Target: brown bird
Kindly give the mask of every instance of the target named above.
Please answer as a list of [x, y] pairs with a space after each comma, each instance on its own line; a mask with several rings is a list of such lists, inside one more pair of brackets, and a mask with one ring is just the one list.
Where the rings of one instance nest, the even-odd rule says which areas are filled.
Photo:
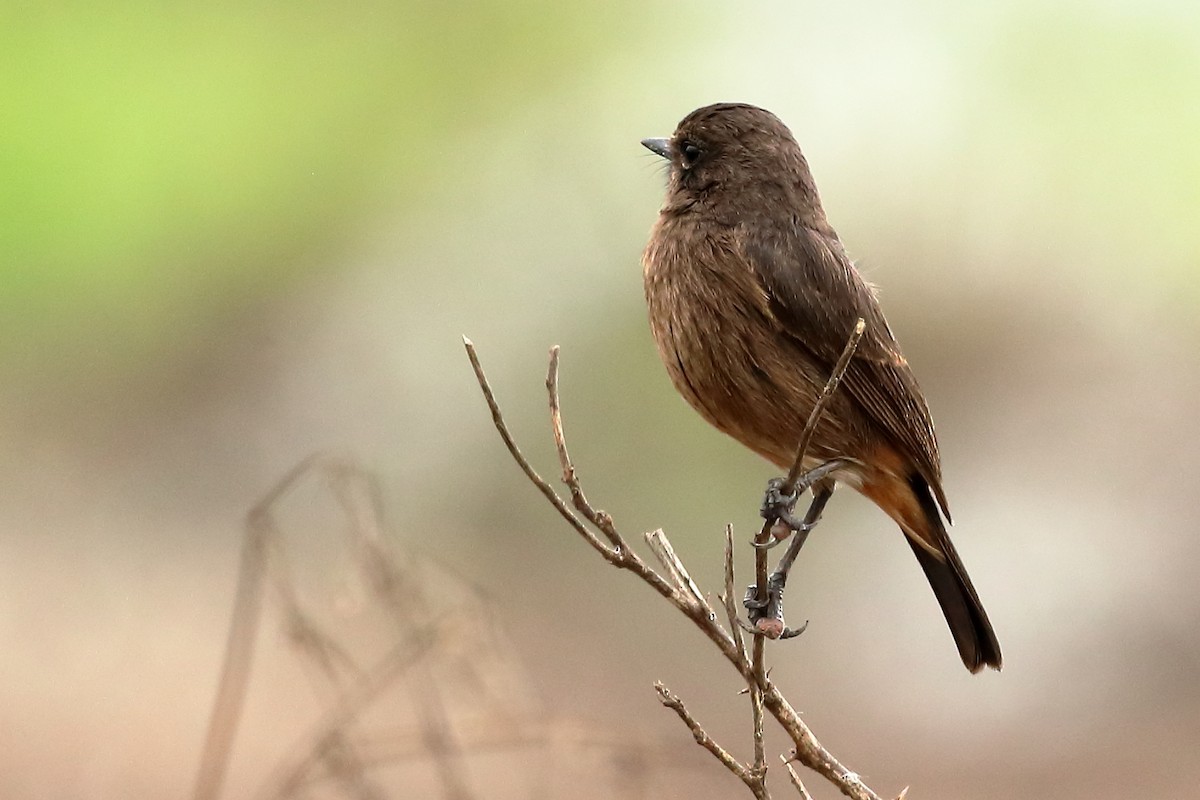
[[861, 342], [813, 437], [803, 468], [807, 470], [832, 462], [833, 472], [813, 486], [814, 500], [806, 521], [814, 524], [837, 482], [848, 484], [875, 503], [899, 525], [923, 569], [946, 618], [965, 666], [972, 671], [1001, 667], [1001, 650], [985, 612], [942, 521], [951, 518], [942, 486], [939, 452], [927, 404], [882, 312], [873, 288], [862, 279], [826, 218], [809, 167], [789, 129], [771, 112], [746, 104], [718, 104], [696, 110], [683, 119], [670, 139], [645, 139], [642, 144], [671, 163], [667, 195], [643, 257], [645, 289], [651, 327], [660, 355], [677, 390], [708, 422], [783, 469], [791, 466], [803, 426], [860, 316], [867, 323]]

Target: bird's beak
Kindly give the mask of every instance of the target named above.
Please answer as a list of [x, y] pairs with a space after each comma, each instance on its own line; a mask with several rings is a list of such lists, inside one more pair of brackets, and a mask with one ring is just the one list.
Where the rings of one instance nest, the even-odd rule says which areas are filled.
[[649, 138], [641, 140], [641, 144], [652, 152], [666, 159], [670, 159], [671, 155], [670, 140], [665, 138]]

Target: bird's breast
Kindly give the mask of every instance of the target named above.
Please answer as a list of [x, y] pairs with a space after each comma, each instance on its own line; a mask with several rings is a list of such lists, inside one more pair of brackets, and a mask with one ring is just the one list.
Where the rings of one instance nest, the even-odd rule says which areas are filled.
[[711, 424], [776, 463], [790, 463], [804, 423], [826, 378], [799, 344], [783, 333], [769, 310], [768, 298], [756, 275], [739, 253], [733, 232], [705, 233], [705, 226], [688, 224], [685, 218], [660, 218], [643, 257], [646, 299], [652, 331], [662, 360], [677, 390]]

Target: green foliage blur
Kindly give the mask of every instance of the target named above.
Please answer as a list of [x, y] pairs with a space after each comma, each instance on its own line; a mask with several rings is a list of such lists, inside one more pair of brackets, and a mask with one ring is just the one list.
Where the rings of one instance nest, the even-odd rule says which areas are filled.
[[1076, 253], [1067, 259], [1098, 267], [1097, 280], [1124, 294], [1132, 289], [1144, 299], [1162, 281], [1180, 288], [1186, 306], [1200, 302], [1200, 103], [1195, 95], [1200, 84], [1200, 28], [1195, 11], [1185, 12], [1184, 19], [1099, 4], [1087, 14], [1061, 7], [1031, 8], [1007, 20], [989, 57], [989, 70], [997, 79], [997, 103], [984, 114], [991, 135], [997, 175], [1017, 173], [1042, 191], [1006, 201], [1027, 211], [1023, 218], [1034, 238], [1070, 242]]
[[[620, 28], [619, 7], [579, 12], [560, 3], [452, 3], [400, 2], [201, 5], [142, 2], [80, 7], [29, 4], [0, 11], [0, 177], [0, 357], [40, 369], [71, 370], [82, 360], [118, 371], [168, 352], [183, 338], [199, 336], [262, 297], [331, 262], [325, 258], [361, 228], [364, 210], [383, 195], [412, 203], [446, 159], [459, 157], [446, 146], [466, 128], [502, 119], [510, 107], [548, 88], [588, 59]], [[47, 365], [48, 353], [65, 360]]]

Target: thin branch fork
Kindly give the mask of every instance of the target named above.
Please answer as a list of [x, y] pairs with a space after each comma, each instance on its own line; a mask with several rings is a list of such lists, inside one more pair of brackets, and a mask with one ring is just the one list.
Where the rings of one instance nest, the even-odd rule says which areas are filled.
[[[852, 771], [845, 767], [822, 745], [766, 673], [763, 652], [763, 636], [754, 636], [754, 656], [748, 659], [733, 600], [732, 532], [726, 528], [726, 564], [723, 606], [732, 629], [726, 631], [717, 620], [717, 613], [693, 581], [661, 529], [644, 535], [647, 543], [666, 576], [653, 569], [631, 548], [608, 513], [594, 508], [587, 500], [567, 450], [558, 393], [559, 347], [551, 348], [546, 382], [552, 429], [564, 482], [572, 497], [569, 505], [535, 470], [522, 453], [508, 429], [472, 342], [463, 336], [465, 348], [495, 426], [511, 456], [533, 484], [576, 532], [611, 565], [633, 572], [691, 620], [739, 673], [750, 689], [754, 719], [754, 762], [749, 768], [733, 760], [733, 767], [709, 745], [704, 746], [745, 783], [745, 776], [763, 782], [759, 789], [747, 782], [757, 798], [767, 797], [765, 785], [766, 770], [762, 732], [764, 711], [772, 716], [794, 743], [796, 760], [834, 784], [843, 795], [858, 800], [883, 800]], [[664, 704], [676, 711], [694, 733], [699, 727], [678, 700], [663, 687], [658, 691]], [[861, 320], [834, 374], [839, 381], [862, 333]], [[828, 396], [836, 388], [837, 380], [832, 380], [805, 428], [815, 427]], [[804, 450], [812, 432], [801, 439]], [[765, 573], [758, 585], [766, 586]], [[803, 460], [803, 448], [796, 462]]]
[[765, 769], [760, 769], [757, 763], [750, 767], [745, 766], [714, 740], [686, 708], [681, 699], [660, 682], [656, 682], [654, 686], [663, 705], [676, 713], [692, 733], [696, 743], [707, 750], [723, 765], [746, 785], [758, 800], [769, 800], [770, 796], [765, 784]]

